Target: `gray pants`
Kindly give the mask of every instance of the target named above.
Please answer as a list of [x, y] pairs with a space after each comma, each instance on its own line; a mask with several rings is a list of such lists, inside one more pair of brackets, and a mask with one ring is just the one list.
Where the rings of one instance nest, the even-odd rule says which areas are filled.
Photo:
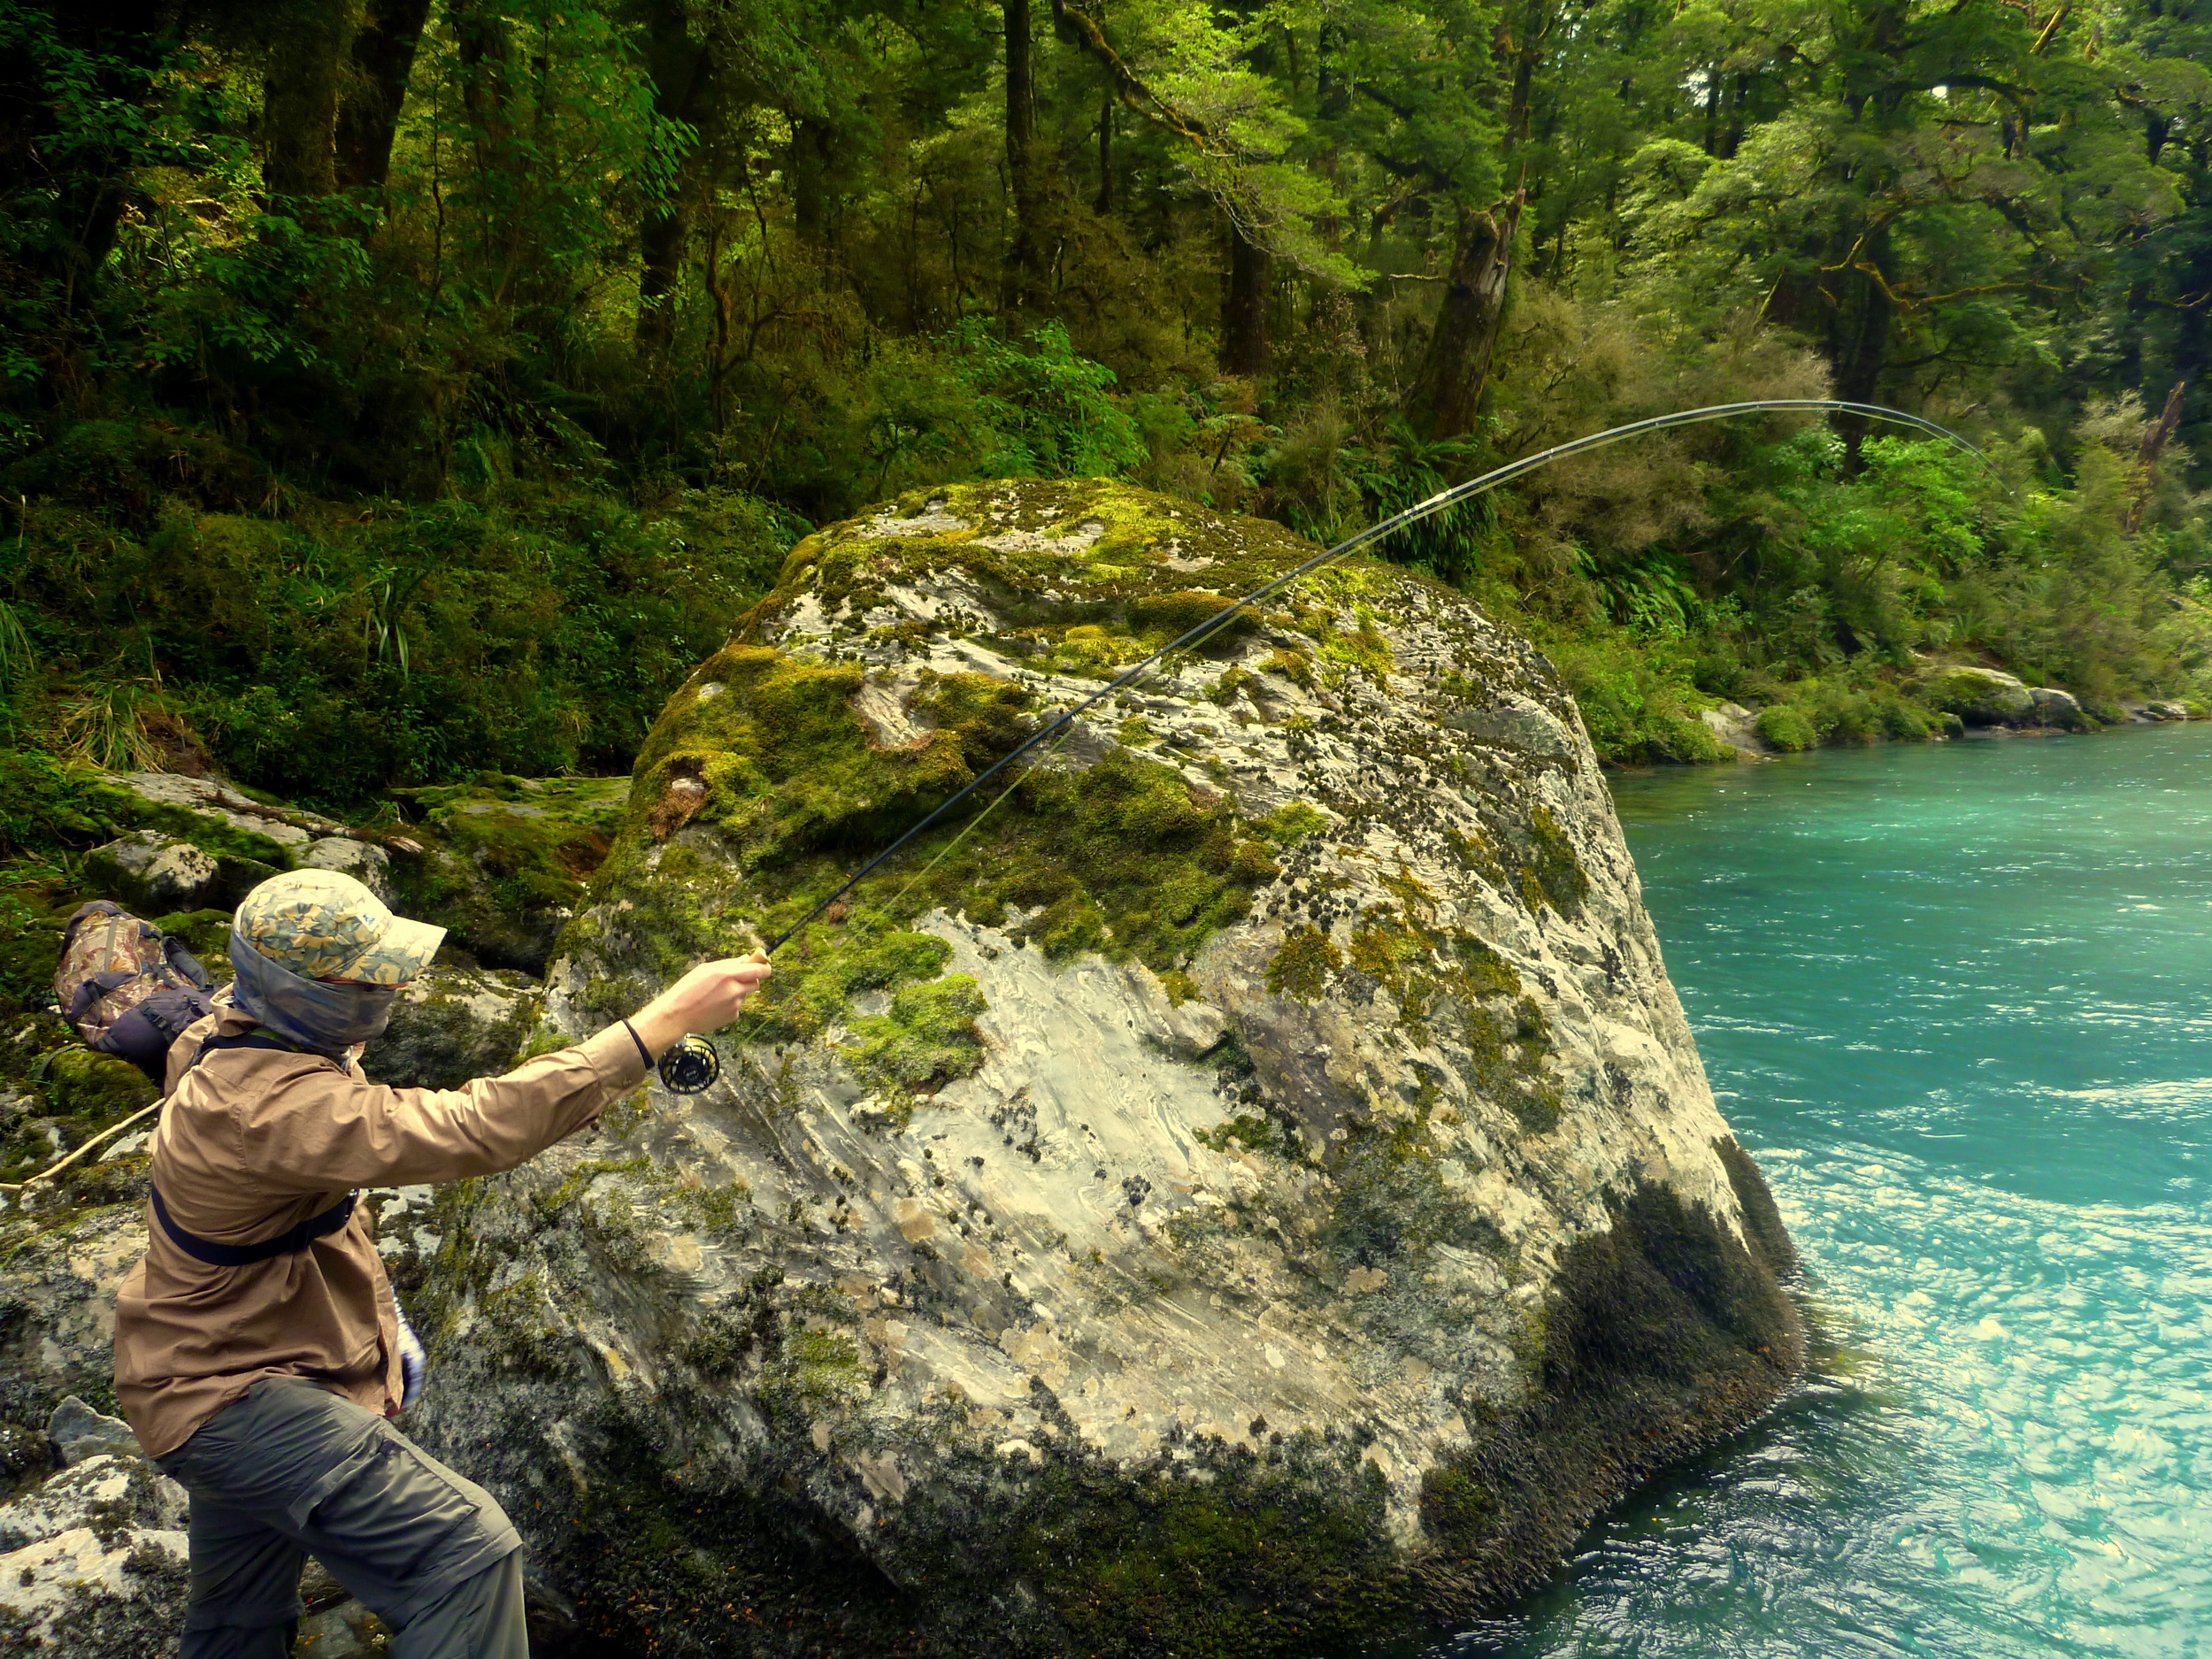
[[217, 1414], [180, 1448], [157, 1461], [190, 1494], [190, 1594], [180, 1659], [287, 1659], [303, 1608], [296, 1589], [308, 1553], [394, 1630], [393, 1659], [528, 1659], [518, 1533], [492, 1496], [425, 1453], [384, 1420], [318, 1385], [299, 1379], [270, 1379]]

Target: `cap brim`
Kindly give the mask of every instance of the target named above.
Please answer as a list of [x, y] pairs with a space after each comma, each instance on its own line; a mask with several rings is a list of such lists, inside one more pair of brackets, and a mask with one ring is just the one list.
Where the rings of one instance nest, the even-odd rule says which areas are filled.
[[396, 986], [410, 983], [429, 966], [447, 933], [448, 929], [395, 915], [376, 943], [340, 973], [331, 976], [360, 984]]

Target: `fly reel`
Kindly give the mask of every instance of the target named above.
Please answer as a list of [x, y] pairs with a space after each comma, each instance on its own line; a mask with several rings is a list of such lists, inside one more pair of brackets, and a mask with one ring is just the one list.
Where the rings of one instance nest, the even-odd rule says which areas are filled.
[[687, 1095], [702, 1093], [712, 1086], [721, 1075], [722, 1064], [717, 1049], [703, 1037], [690, 1034], [664, 1054], [656, 1067], [662, 1084], [673, 1094]]

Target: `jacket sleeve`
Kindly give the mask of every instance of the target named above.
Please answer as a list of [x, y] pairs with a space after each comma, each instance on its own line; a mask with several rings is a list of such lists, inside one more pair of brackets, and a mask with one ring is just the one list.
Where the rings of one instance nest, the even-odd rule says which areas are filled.
[[627, 1029], [618, 1024], [573, 1047], [533, 1059], [504, 1076], [476, 1080], [456, 1091], [397, 1088], [319, 1071], [270, 1091], [253, 1108], [261, 1124], [246, 1125], [256, 1175], [274, 1185], [310, 1191], [442, 1182], [511, 1169], [592, 1121], [609, 1102], [643, 1081], [645, 1063]]

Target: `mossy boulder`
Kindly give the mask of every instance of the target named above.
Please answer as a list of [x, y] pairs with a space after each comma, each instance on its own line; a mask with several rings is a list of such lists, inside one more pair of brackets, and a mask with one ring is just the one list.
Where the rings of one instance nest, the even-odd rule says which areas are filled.
[[[1310, 576], [1217, 639], [1096, 706], [783, 945], [770, 988], [722, 1040], [723, 1079], [695, 1098], [642, 1089], [581, 1136], [511, 1175], [442, 1192], [406, 1224], [426, 1254], [406, 1271], [440, 1377], [413, 1427], [501, 1493], [592, 1632], [622, 1651], [1254, 1655], [1311, 1651], [1399, 1618], [1488, 1609], [1540, 1580], [1594, 1509], [1774, 1399], [1801, 1360], [1787, 1240], [1758, 1175], [1714, 1107], [1578, 711], [1544, 657], [1458, 594], [1397, 567], [1358, 562]], [[1286, 531], [1102, 481], [972, 484], [907, 497], [803, 541], [772, 593], [671, 699], [644, 746], [613, 849], [549, 969], [543, 1045], [626, 1012], [698, 959], [746, 949], [798, 924], [876, 849], [1154, 645], [1314, 551]]]
[[2029, 689], [2016, 676], [1985, 667], [1964, 665], [1936, 667], [1919, 673], [1908, 685], [1913, 695], [1929, 707], [1957, 716], [1967, 726], [2016, 726], [2034, 719], [2037, 707]]
[[535, 983], [512, 970], [484, 969], [449, 959], [442, 959], [414, 981], [395, 1004], [387, 1031], [369, 1043], [361, 1061], [365, 1072], [378, 1081], [397, 1087], [450, 1089], [480, 1077], [499, 1075], [517, 1063], [537, 1014], [540, 993]]
[[486, 772], [464, 783], [403, 790], [423, 818], [408, 833], [420, 849], [388, 860], [390, 900], [400, 912], [447, 927], [455, 944], [488, 966], [542, 974], [555, 940], [582, 903], [588, 882], [606, 856], [630, 793], [626, 779], [523, 779]]

